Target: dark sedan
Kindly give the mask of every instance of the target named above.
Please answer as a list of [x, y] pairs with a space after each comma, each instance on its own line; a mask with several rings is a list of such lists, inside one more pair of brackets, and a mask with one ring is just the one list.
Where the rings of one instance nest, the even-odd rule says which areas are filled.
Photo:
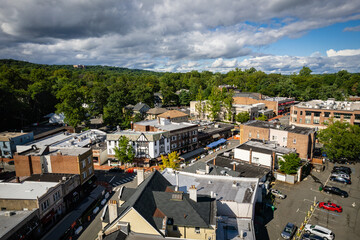
[[333, 172], [340, 171], [340, 172], [344, 172], [350, 175], [352, 172], [351, 168], [343, 166], [334, 166], [333, 168]]
[[329, 194], [333, 194], [338, 195], [344, 198], [345, 196], [345, 198], [348, 197], [348, 193], [347, 192], [340, 189], [336, 187], [326, 186], [323, 189], [323, 191]]
[[301, 239], [304, 240], [323, 240], [325, 239], [317, 235], [309, 233], [304, 233]]
[[282, 238], [287, 239], [291, 239], [295, 233], [297, 227], [293, 224], [291, 223], [287, 223], [287, 224], [281, 234]]
[[347, 184], [351, 184], [351, 180], [349, 180], [349, 179], [338, 176], [331, 176], [330, 179], [330, 181], [338, 182], [340, 183]]

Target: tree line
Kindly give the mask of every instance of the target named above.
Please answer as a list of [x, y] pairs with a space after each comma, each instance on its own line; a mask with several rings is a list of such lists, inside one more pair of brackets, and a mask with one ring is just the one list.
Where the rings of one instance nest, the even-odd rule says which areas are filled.
[[209, 71], [198, 72], [194, 71], [183, 73], [165, 73], [105, 66], [87, 66], [83, 69], [75, 68], [71, 65], [45, 65], [13, 60], [0, 60], [0, 98], [1, 130], [20, 129], [27, 125], [43, 121], [43, 116], [53, 112], [64, 112], [68, 125], [75, 126], [83, 122], [87, 123], [90, 117], [102, 115], [106, 124], [114, 126], [118, 125], [126, 129], [134, 119], [132, 113], [123, 110], [126, 105], [142, 102], [154, 107], [154, 93], [159, 92], [163, 95], [163, 104], [168, 105], [188, 105], [191, 100], [208, 100], [213, 106], [214, 112], [210, 113], [215, 117], [218, 99], [221, 98], [224, 106], [228, 107], [231, 102], [221, 91], [217, 92], [216, 87], [224, 84], [233, 85], [244, 92], [257, 92], [270, 96], [293, 97], [300, 101], [307, 101], [313, 99], [321, 99], [334, 98], [338, 100], [343, 100], [350, 95], [360, 95], [360, 73], [350, 73], [344, 70], [331, 74], [311, 74], [311, 70], [307, 67], [303, 67], [299, 72], [290, 75], [274, 74], [267, 74], [254, 68], [241, 70], [237, 68], [226, 73], [213, 73]]

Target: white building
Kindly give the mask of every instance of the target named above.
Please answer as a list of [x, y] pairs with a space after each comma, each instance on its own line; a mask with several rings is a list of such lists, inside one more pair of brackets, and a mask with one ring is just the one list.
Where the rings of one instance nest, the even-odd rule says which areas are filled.
[[217, 231], [216, 233], [217, 239], [228, 239], [237, 240], [244, 239], [251, 240], [255, 239], [255, 232], [253, 222], [255, 214], [255, 203], [262, 201], [262, 196], [258, 178], [251, 178], [224, 176], [219, 176], [203, 174], [203, 175], [185, 172], [175, 172], [174, 170], [166, 168], [162, 173], [162, 174], [171, 184], [176, 186], [178, 190], [187, 193], [192, 185], [196, 186], [197, 194], [209, 195], [209, 196], [217, 199]]
[[142, 132], [131, 130], [124, 130], [122, 131], [118, 131], [111, 134], [107, 134], [107, 152], [109, 157], [114, 157], [115, 152], [114, 149], [119, 143], [118, 139], [122, 136], [126, 136], [130, 141], [135, 151], [135, 158], [156, 158], [162, 155], [165, 155], [170, 152], [170, 141], [169, 132], [165, 131], [151, 132]]

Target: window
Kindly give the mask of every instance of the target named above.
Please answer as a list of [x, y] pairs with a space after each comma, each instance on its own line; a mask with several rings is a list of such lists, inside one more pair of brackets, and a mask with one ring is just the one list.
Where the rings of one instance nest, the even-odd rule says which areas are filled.
[[195, 227], [195, 232], [196, 234], [200, 234], [200, 227]]
[[173, 141], [177, 140], [177, 137], [176, 136], [172, 136], [171, 140]]
[[305, 114], [307, 116], [311, 116], [311, 112], [310, 111], [306, 111]]
[[251, 132], [249, 132], [249, 138], [251, 138], [252, 134], [251, 136]]
[[303, 115], [303, 111], [300, 111], [300, 115]]
[[92, 167], [91, 167], [87, 170], [89, 171], [89, 175], [91, 175], [93, 171]]
[[178, 139], [181, 140], [181, 135], [178, 135]]
[[294, 114], [297, 114], [297, 111], [295, 109]]
[[172, 144], [171, 146], [172, 148], [176, 148], [177, 146], [177, 144]]
[[273, 135], [272, 138], [272, 140], [276, 141], [277, 140], [277, 136]]
[[324, 112], [324, 117], [330, 117], [330, 112]]
[[314, 112], [314, 117], [320, 117], [320, 112]]
[[344, 114], [344, 119], [351, 119], [352, 114], [344, 113], [343, 116]]
[[86, 164], [85, 160], [83, 160], [82, 163], [82, 168], [85, 168]]
[[197, 138], [193, 138], [193, 143], [197, 142]]
[[296, 144], [296, 139], [293, 139], [293, 144]]
[[283, 137], [283, 143], [287, 142], [287, 138], [285, 137]]
[[300, 117], [299, 122], [300, 123], [302, 123], [302, 119]]
[[341, 118], [341, 113], [334, 113], [334, 118]]
[[154, 141], [154, 146], [157, 146], [157, 141]]
[[197, 132], [195, 129], [193, 132], [193, 134], [194, 136]]
[[59, 198], [60, 200], [60, 191], [57, 191], [53, 196], [53, 199], [55, 203]]
[[259, 133], [257, 133], [257, 139], [261, 138], [259, 137]]
[[88, 159], [88, 164], [91, 164], [91, 156], [89, 156]]
[[178, 231], [178, 227], [175, 225], [173, 225], [173, 231]]
[[307, 118], [305, 120], [306, 125], [307, 123], [308, 125], [311, 121], [311, 119]]
[[87, 176], [87, 174], [85, 170], [83, 173], [83, 178], [84, 180]]
[[326, 125], [330, 122], [328, 120], [324, 120], [323, 123], [324, 124]]
[[297, 122], [297, 118], [295, 117], [293, 117], [293, 122]]
[[155, 149], [154, 152], [155, 155], [157, 155], [157, 149]]
[[252, 160], [253, 163], [259, 163], [259, 158], [257, 157], [253, 157]]
[[315, 124], [319, 124], [319, 119], [315, 119], [314, 117], [313, 122]]
[[356, 120], [360, 120], [360, 114], [355, 114], [355, 118]]
[[44, 211], [48, 208], [50, 204], [49, 203], [49, 199], [46, 200], [46, 201], [41, 204], [41, 210]]

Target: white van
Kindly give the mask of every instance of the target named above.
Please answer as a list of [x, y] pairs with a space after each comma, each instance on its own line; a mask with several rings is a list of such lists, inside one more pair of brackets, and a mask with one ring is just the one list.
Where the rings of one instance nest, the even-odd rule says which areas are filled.
[[305, 232], [314, 234], [324, 238], [324, 239], [333, 240], [335, 236], [332, 231], [324, 227], [317, 225], [306, 224], [305, 227]]

